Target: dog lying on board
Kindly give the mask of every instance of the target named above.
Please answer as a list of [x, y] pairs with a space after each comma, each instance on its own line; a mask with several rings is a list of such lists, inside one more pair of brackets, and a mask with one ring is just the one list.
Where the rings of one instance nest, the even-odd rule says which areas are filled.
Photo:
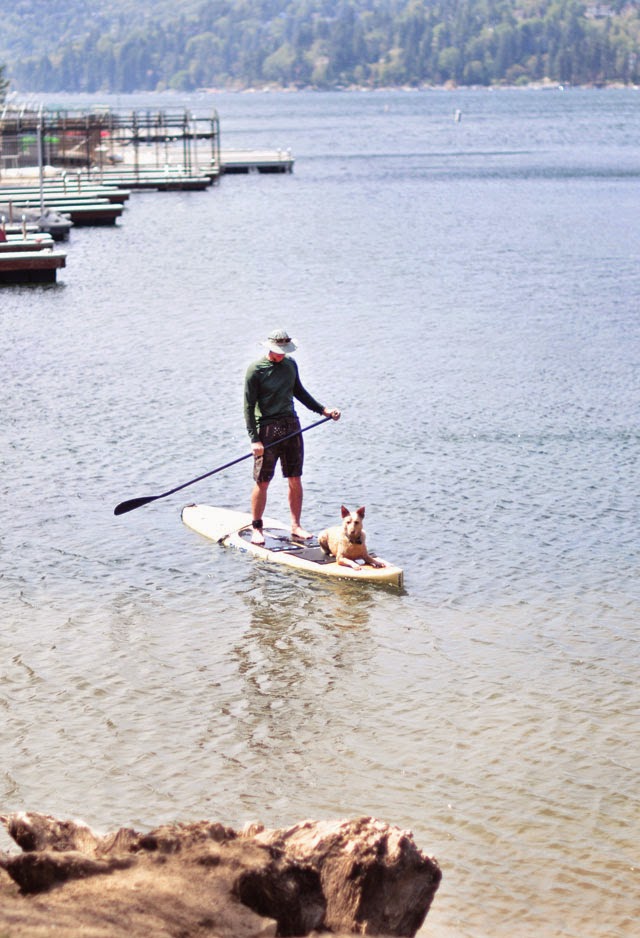
[[341, 506], [342, 524], [323, 530], [318, 536], [318, 541], [325, 554], [333, 555], [339, 565], [348, 566], [356, 569], [360, 568], [359, 560], [374, 567], [385, 567], [386, 564], [370, 555], [366, 546], [366, 536], [362, 525], [365, 512], [365, 507], [358, 508], [354, 513], [344, 506]]

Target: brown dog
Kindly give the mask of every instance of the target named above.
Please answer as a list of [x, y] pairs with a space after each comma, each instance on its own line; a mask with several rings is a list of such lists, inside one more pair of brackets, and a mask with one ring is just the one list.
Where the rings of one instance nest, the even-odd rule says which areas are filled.
[[343, 504], [341, 511], [343, 520], [342, 524], [322, 531], [318, 536], [318, 541], [322, 549], [326, 554], [334, 556], [338, 564], [358, 569], [360, 565], [355, 561], [360, 560], [374, 567], [385, 567], [385, 563], [371, 556], [366, 548], [366, 536], [362, 526], [362, 521], [365, 514], [365, 507], [360, 507], [354, 512], [350, 512]]

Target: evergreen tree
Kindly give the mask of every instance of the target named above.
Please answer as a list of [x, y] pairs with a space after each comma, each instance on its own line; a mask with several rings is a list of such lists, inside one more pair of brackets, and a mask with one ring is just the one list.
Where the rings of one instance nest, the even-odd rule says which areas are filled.
[[0, 103], [3, 103], [6, 97], [9, 85], [9, 81], [5, 77], [4, 75], [6, 67], [5, 65], [0, 65]]
[[[494, 84], [548, 79], [571, 83], [638, 82], [640, 66], [640, 3], [622, 0], [590, 5], [580, 0], [284, 0], [112, 0], [106, 5], [87, 4], [85, 0], [69, 0], [53, 6], [46, 0], [22, 0], [3, 13], [0, 35], [0, 57], [11, 62], [12, 83], [21, 91], [95, 91], [128, 92], [169, 88], [246, 87], [267, 81], [282, 85], [332, 87], [354, 84], [421, 84], [425, 83]], [[4, 71], [0, 72], [0, 93], [6, 94]]]

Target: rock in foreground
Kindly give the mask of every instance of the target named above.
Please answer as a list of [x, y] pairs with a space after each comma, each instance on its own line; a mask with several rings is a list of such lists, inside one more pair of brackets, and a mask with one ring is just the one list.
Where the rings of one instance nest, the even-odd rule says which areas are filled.
[[442, 876], [437, 863], [417, 849], [412, 834], [371, 818], [330, 821], [307, 821], [289, 829], [267, 830], [257, 824], [239, 833], [218, 823], [203, 822], [163, 826], [144, 834], [126, 828], [102, 837], [80, 823], [29, 812], [2, 817], [7, 830], [23, 851], [20, 855], [0, 855], [0, 864], [14, 883], [0, 873], [0, 933], [14, 938], [39, 938], [54, 931], [68, 938], [148, 938], [149, 934], [161, 938], [303, 936], [313, 931], [349, 934], [413, 936], [424, 921]]

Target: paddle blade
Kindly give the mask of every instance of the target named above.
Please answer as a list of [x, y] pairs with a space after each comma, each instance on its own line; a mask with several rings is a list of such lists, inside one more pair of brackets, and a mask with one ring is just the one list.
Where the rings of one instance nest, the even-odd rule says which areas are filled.
[[114, 510], [114, 515], [120, 515], [136, 509], [155, 500], [159, 496], [152, 496], [148, 497], [141, 497], [125, 501], [118, 504]]

